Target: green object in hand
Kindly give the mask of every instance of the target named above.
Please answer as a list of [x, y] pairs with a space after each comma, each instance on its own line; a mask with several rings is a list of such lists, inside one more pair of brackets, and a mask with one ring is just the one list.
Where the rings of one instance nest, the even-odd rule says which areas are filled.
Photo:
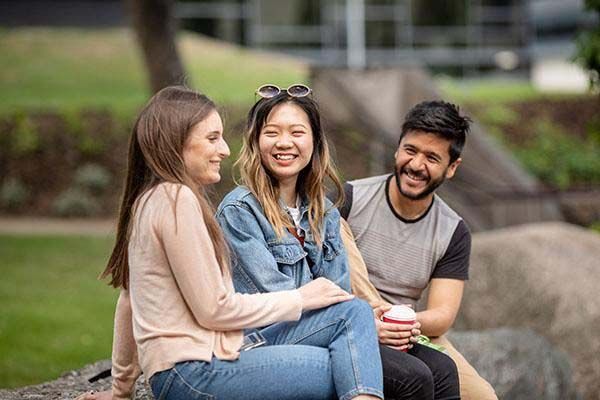
[[430, 338], [424, 335], [419, 335], [417, 339], [417, 343], [431, 348], [438, 351], [445, 353], [446, 351], [445, 347], [435, 344], [431, 342]]

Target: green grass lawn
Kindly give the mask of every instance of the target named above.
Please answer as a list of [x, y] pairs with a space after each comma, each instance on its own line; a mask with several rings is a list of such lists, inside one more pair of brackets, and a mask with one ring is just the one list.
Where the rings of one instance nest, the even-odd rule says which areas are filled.
[[14, 387], [43, 382], [57, 377], [67, 371], [97, 360], [110, 358], [111, 349], [114, 306], [118, 292], [97, 279], [99, 272], [103, 269], [112, 244], [112, 238], [87, 236], [24, 236], [0, 235], [0, 268], [2, 276], [0, 282], [0, 387]]
[[531, 83], [525, 80], [509, 79], [478, 79], [462, 80], [446, 78], [440, 78], [435, 80], [443, 95], [452, 101], [459, 104], [470, 103], [498, 104], [515, 101], [523, 101], [536, 99], [545, 95], [536, 89]]
[[[146, 101], [149, 94], [140, 51], [130, 30], [122, 29], [23, 28], [19, 29], [0, 29], [0, 112], [29, 109], [79, 109], [88, 107], [103, 107], [128, 110], [134, 110]], [[261, 84], [268, 82], [284, 85], [295, 82], [305, 82], [308, 78], [308, 68], [304, 63], [272, 53], [250, 52], [236, 46], [212, 40], [196, 34], [185, 32], [179, 35], [178, 45], [186, 70], [189, 75], [188, 84], [203, 91], [220, 104], [251, 104], [254, 100], [254, 90]]]

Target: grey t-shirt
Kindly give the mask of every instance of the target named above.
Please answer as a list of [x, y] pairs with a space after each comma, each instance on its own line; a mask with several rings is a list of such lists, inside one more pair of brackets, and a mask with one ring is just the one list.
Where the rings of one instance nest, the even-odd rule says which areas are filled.
[[416, 304], [432, 278], [468, 279], [471, 238], [470, 232], [461, 217], [448, 206], [439, 196], [435, 195], [430, 208], [420, 217], [414, 220], [407, 220], [398, 215], [391, 205], [388, 194], [388, 188], [392, 175], [384, 175], [347, 182], [345, 186], [346, 201], [339, 211], [346, 218], [355, 236], [358, 247], [366, 263], [370, 280], [386, 301], [396, 304]]

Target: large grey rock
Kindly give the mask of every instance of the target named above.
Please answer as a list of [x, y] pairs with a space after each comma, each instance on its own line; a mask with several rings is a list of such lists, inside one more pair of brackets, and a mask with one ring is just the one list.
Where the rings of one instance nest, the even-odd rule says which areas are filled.
[[[4, 389], [0, 389], [0, 400], [70, 400], [74, 399], [85, 391], [92, 390], [100, 391], [109, 389], [111, 384], [111, 378], [99, 380], [91, 384], [87, 380], [100, 372], [110, 368], [110, 360], [103, 360], [86, 366], [81, 369], [65, 373], [57, 380], [36, 385], [10, 390]], [[155, 400], [141, 378], [136, 382], [136, 400]]]
[[587, 229], [562, 223], [540, 223], [475, 234], [473, 238], [471, 265], [471, 279], [467, 285], [460, 314], [455, 325], [456, 329], [480, 329], [504, 327], [526, 327], [547, 338], [550, 342], [567, 355], [573, 368], [575, 384], [585, 399], [598, 399], [600, 391], [600, 330], [600, 235]]
[[533, 399], [556, 400], [577, 400], [578, 396], [573, 383], [570, 365], [565, 355], [553, 348], [547, 340], [528, 329], [509, 329], [505, 328], [495, 330], [451, 332], [449, 338], [457, 349], [467, 358], [480, 374], [494, 387], [499, 399], [514, 400], [529, 400]]

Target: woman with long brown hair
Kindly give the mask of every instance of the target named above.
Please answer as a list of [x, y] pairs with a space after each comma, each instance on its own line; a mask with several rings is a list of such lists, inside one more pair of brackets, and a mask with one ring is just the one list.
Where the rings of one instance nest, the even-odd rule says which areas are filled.
[[214, 105], [206, 96], [182, 87], [168, 87], [157, 93], [140, 113], [130, 139], [128, 169], [119, 220], [116, 244], [103, 275], [109, 277], [113, 286], [120, 289], [115, 318], [112, 366], [112, 391], [85, 394], [86, 399], [114, 398], [121, 399], [131, 398], [136, 378], [143, 372], [157, 399], [328, 399], [335, 395], [336, 383], [333, 379], [328, 345], [287, 346], [263, 345], [260, 341], [243, 347], [243, 329], [262, 326], [281, 321], [298, 321], [304, 312], [351, 300], [352, 296], [325, 278], [300, 287], [276, 293], [250, 295], [235, 293], [232, 284], [227, 247], [203, 189], [220, 180], [220, 163], [230, 152], [223, 138], [222, 121]]
[[[346, 290], [350, 288], [349, 273], [346, 256], [340, 234], [340, 215], [334, 204], [326, 198], [326, 179], [330, 180], [341, 195], [341, 185], [332, 164], [317, 105], [310, 96], [311, 91], [307, 86], [298, 84], [283, 90], [273, 85], [263, 85], [256, 93], [262, 97], [249, 111], [241, 155], [237, 162], [242, 184], [224, 197], [217, 211], [217, 217], [232, 251], [232, 275], [236, 290], [247, 294], [272, 293], [296, 289], [317, 279], [327, 278]], [[314, 312], [304, 314], [298, 323], [279, 323], [264, 327], [260, 332], [270, 344], [292, 344], [325, 345], [330, 349], [332, 360], [332, 371], [338, 397], [344, 399], [360, 394], [373, 398], [382, 396], [381, 384], [382, 374], [373, 315], [369, 307], [363, 301], [356, 299]]]

